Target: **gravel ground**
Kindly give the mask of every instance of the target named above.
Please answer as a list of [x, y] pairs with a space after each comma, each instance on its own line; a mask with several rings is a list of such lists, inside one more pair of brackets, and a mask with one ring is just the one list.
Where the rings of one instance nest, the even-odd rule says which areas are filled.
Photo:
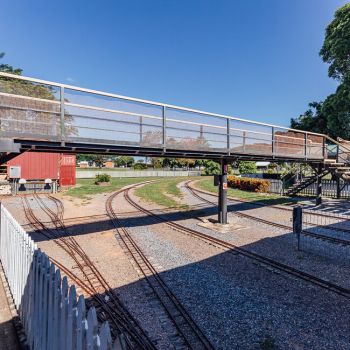
[[[227, 349], [250, 349], [259, 348], [259, 342], [275, 340], [276, 348], [283, 349], [349, 349], [348, 323], [349, 300], [297, 279], [284, 276], [259, 265], [244, 257], [225, 252], [184, 235], [170, 229], [162, 224], [152, 225], [152, 232], [143, 230], [142, 225], [151, 223], [152, 219], [143, 218], [139, 224], [134, 218], [130, 222], [130, 226], [135, 238], [146, 253], [153, 257], [163, 269], [163, 273], [168, 283], [195, 317], [198, 323], [218, 348]], [[271, 245], [277, 240], [272, 239], [263, 247], [264, 253], [280, 249]], [[197, 227], [196, 220], [186, 220], [187, 224], [191, 223], [195, 229], [215, 235], [213, 231]], [[256, 242], [252, 241], [247, 247], [254, 249]], [[237, 235], [232, 234], [224, 237], [233, 239]], [[277, 237], [282, 233], [277, 231], [271, 235]], [[251, 232], [252, 222], [246, 232]], [[239, 230], [239, 235], [243, 237], [243, 230]], [[285, 241], [278, 246], [286, 246]], [[167, 214], [173, 218], [175, 214]], [[224, 234], [216, 234], [222, 238]], [[303, 258], [297, 261], [304, 262]], [[310, 266], [306, 261], [305, 266]], [[285, 253], [282, 251], [279, 257]], [[313, 265], [317, 267], [315, 260]]]
[[[135, 210], [127, 204], [122, 195], [118, 196], [114, 205], [123, 225], [129, 228], [134, 238], [171, 288], [217, 349], [350, 349], [350, 305], [349, 300], [303, 281], [277, 272], [231, 251], [223, 250], [181, 233], [142, 214], [135, 214]], [[66, 218], [71, 220], [71, 229], [79, 242], [135, 317], [141, 322], [160, 350], [172, 348], [173, 335], [169, 330], [169, 323], [165, 320], [163, 311], [117, 242], [109, 222], [103, 217], [106, 195], [97, 195], [85, 207], [75, 202], [65, 200]], [[190, 205], [189, 211], [161, 213], [187, 226], [296, 267], [348, 287], [350, 283], [344, 278], [350, 271], [350, 265], [347, 260], [348, 250], [313, 239], [302, 238], [302, 253], [295, 250], [295, 237], [290, 233], [229, 214], [230, 220], [243, 226], [241, 230], [225, 233], [221, 233], [198, 226], [199, 221], [195, 217], [216, 218], [216, 208], [204, 204], [189, 193], [179, 184], [185, 195], [181, 200]], [[70, 258], [51, 241], [43, 241], [38, 244], [50, 255], [70, 267]], [[5, 205], [25, 225], [20, 199], [9, 199]], [[265, 207], [266, 215], [259, 209], [259, 215], [267, 219], [273, 209]], [[139, 202], [148, 209], [158, 209], [154, 204]], [[89, 222], [86, 218], [82, 222], [74, 217], [89, 216], [93, 219]], [[276, 211], [270, 217], [277, 217]]]
[[[168, 326], [164, 320], [164, 311], [155, 304], [153, 296], [146, 284], [137, 273], [115, 238], [115, 231], [110, 221], [105, 219], [95, 222], [94, 217], [105, 213], [104, 203], [108, 195], [99, 195], [90, 200], [90, 204], [82, 206], [76, 201], [72, 202], [63, 197], [65, 208], [65, 217], [70, 221], [75, 221], [69, 228], [76, 240], [96, 266], [123, 303], [134, 317], [144, 328], [146, 332], [159, 349], [173, 349], [171, 334], [167, 334]], [[37, 242], [39, 247], [50, 257], [61, 263], [79, 276], [79, 272], [76, 268], [76, 264], [71, 257], [52, 240], [45, 239], [41, 233], [30, 232], [33, 239]], [[3, 203], [22, 225], [28, 230], [29, 225], [24, 215], [20, 197], [8, 197]], [[46, 214], [42, 212], [34, 199], [30, 201], [34, 212], [44, 223], [49, 221]], [[86, 216], [90, 214], [92, 218], [89, 223], [84, 217], [83, 224], [78, 220], [73, 220], [74, 217]], [[54, 211], [56, 208], [51, 201], [45, 201]], [[84, 294], [83, 290], [77, 288], [78, 293]], [[134, 216], [134, 212], [127, 214]], [[118, 198], [115, 205], [118, 206]]]
[[[331, 244], [324, 241], [301, 235], [301, 252], [297, 251], [296, 246], [296, 237], [291, 232], [247, 219], [238, 217], [233, 213], [228, 214], [229, 219], [234, 221], [246, 228], [224, 236], [220, 233], [202, 228], [198, 226], [198, 220], [194, 219], [189, 219], [185, 220], [178, 214], [174, 213], [173, 217], [182, 220], [181, 224], [199, 230], [218, 238], [223, 238], [229, 242], [297, 268], [314, 275], [328, 280], [350, 289], [350, 282], [347, 278], [350, 272], [350, 246], [343, 246]], [[275, 208], [266, 207], [258, 208], [259, 216], [251, 208], [249, 214], [266, 219], [269, 215], [273, 217], [270, 213]], [[278, 215], [282, 211], [275, 211], [276, 222], [283, 222]], [[325, 234], [325, 230], [312, 228], [310, 231]], [[339, 236], [344, 239], [346, 235], [337, 234], [334, 232], [333, 236]], [[200, 195], [212, 201], [213, 196]], [[212, 207], [207, 206], [209, 215], [212, 211]], [[198, 204], [198, 200], [196, 197], [193, 204]], [[184, 187], [183, 191], [188, 191]]]

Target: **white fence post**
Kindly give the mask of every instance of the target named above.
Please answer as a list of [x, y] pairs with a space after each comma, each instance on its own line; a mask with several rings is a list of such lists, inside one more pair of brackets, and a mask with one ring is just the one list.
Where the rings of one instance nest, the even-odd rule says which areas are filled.
[[27, 344], [29, 349], [42, 350], [48, 349], [59, 350], [77, 350], [96, 349], [101, 350], [124, 349], [119, 340], [123, 338], [121, 334], [113, 345], [109, 326], [107, 321], [100, 326], [98, 322], [95, 308], [86, 309], [84, 296], [76, 294], [76, 287], [73, 285], [69, 287], [67, 277], [61, 278], [61, 273], [43, 252], [39, 250], [29, 236], [3, 205], [0, 202], [0, 259], [6, 278], [27, 337]]

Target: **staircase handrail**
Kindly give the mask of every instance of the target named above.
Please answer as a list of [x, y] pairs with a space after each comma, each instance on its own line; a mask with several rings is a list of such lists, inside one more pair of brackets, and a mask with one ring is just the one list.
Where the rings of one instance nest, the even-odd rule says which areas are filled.
[[334, 139], [327, 135], [324, 135], [324, 137], [333, 143], [343, 148], [345, 148], [350, 154], [350, 148], [347, 147], [342, 144], [338, 141]]
[[[346, 154], [348, 157], [350, 153], [350, 148], [349, 148], [343, 144], [327, 135], [324, 135], [325, 139], [329, 140], [330, 141], [337, 146], [337, 154], [336, 152], [337, 161], [338, 163], [339, 159], [340, 153], [342, 154]], [[343, 159], [343, 163], [347, 163], [350, 162], [346, 159]]]

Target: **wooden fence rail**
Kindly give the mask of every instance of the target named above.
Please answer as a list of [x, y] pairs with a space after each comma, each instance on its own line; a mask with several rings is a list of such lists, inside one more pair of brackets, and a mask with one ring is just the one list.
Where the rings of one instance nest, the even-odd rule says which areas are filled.
[[86, 309], [84, 295], [77, 295], [75, 285], [69, 286], [67, 278], [61, 277], [61, 273], [49, 259], [46, 254], [40, 251], [30, 237], [2, 204], [0, 204], [1, 219], [0, 240], [0, 258], [10, 290], [27, 338], [27, 344], [30, 349], [41, 350], [47, 349], [58, 350], [81, 350], [86, 349], [97, 350], [119, 350], [124, 349], [121, 334], [119, 339], [112, 341], [108, 322], [98, 323], [95, 307]]

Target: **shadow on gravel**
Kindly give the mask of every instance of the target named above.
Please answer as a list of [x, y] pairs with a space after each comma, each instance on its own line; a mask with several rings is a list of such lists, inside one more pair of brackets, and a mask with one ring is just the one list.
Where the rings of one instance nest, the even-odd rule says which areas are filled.
[[[166, 229], [152, 231], [152, 224], [159, 223], [154, 218], [143, 216], [134, 217], [120, 217], [120, 224], [131, 229], [133, 236], [145, 254], [162, 267], [161, 277], [173, 292], [216, 348], [245, 350], [260, 349], [349, 349], [350, 339], [350, 300], [304, 281], [263, 265], [255, 260], [242, 256], [234, 250], [224, 252], [183, 234], [182, 243], [175, 244], [166, 235]], [[337, 283], [343, 279], [344, 286], [349, 287], [348, 278], [344, 278], [350, 270], [349, 261], [337, 258], [336, 252], [330, 256], [329, 244], [313, 239], [302, 237], [302, 252], [297, 252], [295, 236], [289, 232], [278, 236], [266, 238], [244, 246], [242, 248], [273, 259], [327, 280]], [[151, 336], [161, 339], [160, 331], [166, 331], [163, 312], [145, 278], [140, 278], [138, 281], [113, 289], [134, 317], [138, 319]], [[217, 207], [200, 206], [189, 211], [159, 214], [163, 219], [175, 221], [201, 216], [216, 215]], [[109, 219], [87, 223], [66, 226], [75, 236], [114, 228]], [[240, 232], [222, 234], [205, 231], [202, 227], [203, 232], [234, 243], [236, 237]], [[248, 206], [244, 204], [230, 204], [229, 211], [248, 210]], [[40, 233], [33, 233], [33, 238], [38, 241], [46, 239]]]
[[[268, 349], [349, 349], [350, 339], [350, 303], [348, 299], [299, 279], [266, 267], [253, 260], [242, 256], [233, 251], [220, 252], [208, 257], [203, 257], [205, 253], [201, 249], [197, 240], [188, 239], [188, 246], [183, 250], [162, 237], [162, 233], [140, 232], [134, 233], [138, 243], [147, 256], [151, 256], [165, 270], [159, 274], [217, 349], [237, 350]], [[114, 289], [115, 292], [136, 319], [153, 335], [162, 316], [161, 307], [153, 293], [147, 286], [147, 280], [142, 278], [136, 282]], [[265, 239], [242, 247], [245, 249], [274, 257], [279, 256], [281, 261], [293, 260], [293, 255], [296, 260], [294, 267], [301, 268], [307, 254], [297, 252], [291, 241], [291, 234], [282, 237]], [[320, 269], [311, 273], [328, 280], [327, 271]], [[292, 252], [290, 256], [281, 256], [286, 243]], [[198, 261], [193, 262], [192, 254], [197, 255]]]
[[[193, 206], [191, 210], [172, 212], [163, 212], [153, 211], [164, 220], [173, 221], [181, 221], [187, 219], [194, 219], [210, 217], [214, 216], [215, 220], [217, 213], [217, 206], [210, 206], [206, 204]], [[93, 216], [90, 222], [66, 224], [68, 231], [74, 236], [100, 232], [112, 229], [114, 228], [112, 221], [109, 218], [96, 220]], [[137, 227], [159, 223], [157, 219], [147, 216], [141, 214], [137, 216], [123, 216], [119, 218], [121, 225], [128, 228]], [[348, 225], [348, 230], [350, 226], [348, 221], [344, 219], [336, 223], [328, 223], [325, 218], [318, 219], [319, 225], [313, 228], [308, 227], [308, 230], [313, 232], [318, 233], [320, 229], [334, 230], [335, 237], [340, 237], [339, 228], [344, 227], [344, 223]], [[242, 212], [253, 209], [251, 205], [243, 203], [228, 204], [228, 211], [233, 213], [237, 210]], [[34, 231], [26, 230], [36, 242], [50, 240], [40, 233]], [[290, 218], [283, 222], [284, 225], [292, 225], [292, 212], [284, 215], [290, 215]], [[59, 230], [54, 231], [61, 236], [65, 236], [64, 232]], [[350, 241], [350, 233], [348, 238]], [[278, 217], [275, 218], [278, 222]]]

